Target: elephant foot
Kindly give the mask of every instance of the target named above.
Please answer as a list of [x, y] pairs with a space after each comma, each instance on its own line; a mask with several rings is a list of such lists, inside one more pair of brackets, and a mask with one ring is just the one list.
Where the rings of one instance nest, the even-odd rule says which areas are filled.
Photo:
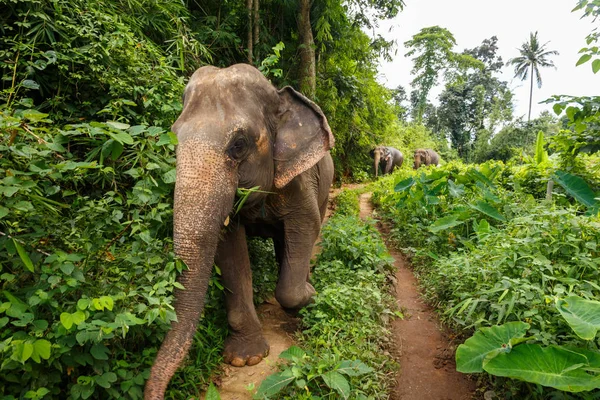
[[316, 292], [313, 286], [307, 282], [303, 282], [299, 287], [289, 288], [285, 288], [279, 285], [276, 287], [275, 296], [281, 306], [286, 309], [299, 309], [312, 302], [312, 298]]
[[259, 332], [258, 334], [249, 336], [247, 335], [233, 334], [226, 339], [224, 349], [224, 361], [229, 364], [236, 367], [250, 366], [258, 364], [265, 357], [269, 354], [269, 346], [264, 338]]

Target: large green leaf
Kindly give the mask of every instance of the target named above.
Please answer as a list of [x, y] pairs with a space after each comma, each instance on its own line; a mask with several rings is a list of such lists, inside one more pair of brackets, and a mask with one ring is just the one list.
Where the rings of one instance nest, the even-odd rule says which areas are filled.
[[32, 261], [29, 255], [21, 245], [14, 239], [13, 238], [13, 242], [16, 249], [22, 261], [26, 267], [30, 272], [34, 272], [34, 266]]
[[469, 206], [474, 209], [481, 212], [490, 217], [500, 221], [506, 221], [506, 218], [493, 206], [487, 202], [482, 200], [478, 200], [475, 204], [470, 204]]
[[535, 157], [534, 155], [535, 163], [538, 165], [548, 160], [548, 154], [546, 150], [544, 148], [544, 135], [542, 131], [539, 131], [537, 136], [535, 152]]
[[325, 383], [329, 388], [333, 389], [339, 393], [343, 399], [347, 399], [350, 395], [350, 387], [346, 379], [339, 373], [335, 371], [331, 371], [321, 375]]
[[432, 224], [429, 226], [429, 230], [434, 233], [456, 226], [463, 224], [466, 221], [457, 219], [461, 216], [455, 213], [442, 218], [438, 219]]
[[463, 196], [465, 193], [465, 186], [462, 184], [455, 184], [450, 178], [447, 183], [448, 183], [448, 188], [449, 194], [453, 197], [457, 198]]
[[596, 206], [598, 202], [595, 198], [595, 194], [585, 180], [578, 176], [567, 173], [563, 171], [556, 171], [553, 177], [554, 181], [560, 185], [568, 194], [572, 196], [578, 201], [588, 207], [592, 207]]
[[266, 396], [271, 396], [277, 394], [280, 390], [284, 388], [292, 382], [295, 378], [292, 373], [291, 369], [287, 369], [282, 372], [270, 375], [262, 382], [254, 398], [262, 399]]
[[349, 361], [351, 360], [343, 360], [339, 366], [336, 370], [337, 372], [345, 374], [349, 376], [359, 376], [373, 371], [373, 369], [365, 364], [359, 360]]
[[456, 357], [457, 371], [465, 373], [471, 373], [482, 372], [484, 361], [502, 352], [507, 352], [511, 350], [512, 346], [520, 342], [529, 328], [529, 324], [522, 322], [510, 322], [503, 325], [482, 328], [457, 348]]
[[297, 346], [291, 346], [286, 350], [280, 353], [279, 358], [286, 359], [286, 360], [295, 361], [299, 359], [302, 359], [306, 354], [306, 352]]
[[397, 192], [402, 192], [407, 190], [414, 185], [416, 181], [413, 177], [410, 177], [400, 182], [395, 186], [394, 191]]
[[498, 376], [508, 377], [555, 388], [563, 391], [576, 392], [587, 391], [600, 388], [600, 376], [594, 376], [587, 373], [585, 367], [589, 365], [588, 359], [583, 355], [558, 346], [552, 346], [544, 348], [536, 344], [524, 344], [513, 348], [511, 352], [499, 354], [485, 363], [484, 370], [489, 373]]
[[571, 296], [564, 299], [557, 300], [556, 307], [576, 334], [583, 339], [588, 340], [593, 340], [600, 329], [600, 302], [597, 301], [587, 300], [577, 296]]

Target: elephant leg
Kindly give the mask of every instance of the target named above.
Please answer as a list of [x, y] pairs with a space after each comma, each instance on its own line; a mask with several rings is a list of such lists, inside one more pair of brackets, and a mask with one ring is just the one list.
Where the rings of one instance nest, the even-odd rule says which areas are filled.
[[317, 239], [320, 229], [320, 215], [318, 207], [315, 202], [313, 213], [297, 218], [289, 218], [284, 223], [284, 238], [276, 248], [280, 262], [280, 273], [275, 292], [275, 297], [282, 307], [289, 309], [300, 309], [309, 303], [316, 291], [308, 281], [310, 270], [310, 261], [314, 244]]
[[262, 334], [262, 328], [255, 309], [253, 301], [252, 275], [250, 265], [244, 225], [233, 227], [226, 233], [224, 238], [219, 244], [216, 258], [216, 262], [221, 270], [223, 282], [225, 289], [225, 298], [228, 320], [231, 331], [229, 337], [225, 340], [224, 361], [239, 368], [245, 365], [255, 365], [268, 355], [269, 347]]

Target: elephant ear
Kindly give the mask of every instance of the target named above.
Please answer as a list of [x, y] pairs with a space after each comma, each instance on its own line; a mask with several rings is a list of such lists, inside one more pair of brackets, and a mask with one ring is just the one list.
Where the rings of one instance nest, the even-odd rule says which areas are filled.
[[278, 92], [280, 101], [279, 112], [279, 118], [277, 122], [277, 135], [274, 146], [274, 153], [275, 175], [274, 182], [277, 189], [285, 186], [296, 176], [307, 170], [317, 163], [334, 145], [334, 139], [325, 115], [316, 104], [290, 87], [285, 87]]

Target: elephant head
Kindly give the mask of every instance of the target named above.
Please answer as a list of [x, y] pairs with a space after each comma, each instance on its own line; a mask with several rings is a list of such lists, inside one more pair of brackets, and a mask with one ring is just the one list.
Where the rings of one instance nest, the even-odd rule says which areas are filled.
[[[226, 219], [232, 210], [237, 187], [260, 187], [261, 191], [273, 191], [285, 186], [296, 176], [316, 164], [335, 143], [326, 119], [319, 107], [290, 87], [277, 91], [260, 72], [250, 65], [238, 64], [225, 69], [204, 66], [194, 73], [185, 89], [183, 111], [172, 127], [178, 138], [176, 176], [174, 199], [174, 247], [176, 255], [185, 262], [188, 268], [177, 279], [186, 288], [175, 292], [175, 307], [177, 321], [172, 323], [154, 362], [145, 390], [145, 399], [162, 399], [169, 381], [189, 350], [202, 310], [220, 234]], [[252, 193], [246, 202], [246, 206], [259, 203], [267, 193]]]
[[376, 148], [370, 151], [370, 155], [374, 160], [374, 169], [375, 177], [378, 177], [378, 171], [380, 163], [382, 160], [387, 161], [387, 157], [389, 157], [389, 153], [387, 151], [386, 147], [381, 146], [377, 146]]
[[427, 165], [431, 164], [431, 160], [430, 153], [425, 149], [417, 149], [414, 153], [414, 162], [413, 169], [418, 169], [422, 164]]

